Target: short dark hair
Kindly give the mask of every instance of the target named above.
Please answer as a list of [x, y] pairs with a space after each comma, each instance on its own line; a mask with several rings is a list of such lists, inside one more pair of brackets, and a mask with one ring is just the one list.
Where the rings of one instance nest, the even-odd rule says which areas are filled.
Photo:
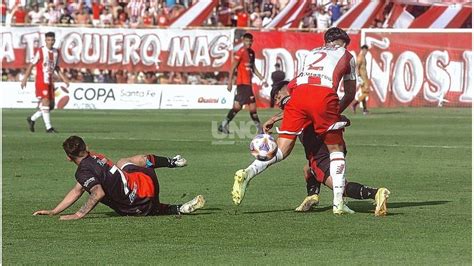
[[253, 40], [253, 35], [249, 33], [245, 33], [243, 36], [243, 38], [245, 38]]
[[281, 67], [282, 66], [278, 63], [277, 62], [274, 66], [277, 68]]
[[70, 137], [66, 139], [63, 143], [63, 148], [65, 152], [69, 157], [76, 158], [80, 156], [83, 156], [86, 151], [86, 145], [84, 141], [81, 137], [77, 136], [70, 136]]
[[351, 41], [350, 38], [346, 32], [340, 28], [336, 27], [331, 27], [333, 28], [328, 29], [325, 34], [324, 37], [325, 42], [328, 43], [332, 42], [339, 39], [344, 41], [347, 47]]
[[45, 35], [45, 37], [50, 37], [55, 38], [55, 33], [53, 32], [47, 32]]
[[278, 93], [283, 87], [289, 83], [289, 81], [285, 80], [272, 84], [272, 89], [270, 93], [270, 106], [273, 107], [274, 107], [275, 103], [275, 98]]
[[362, 44], [361, 49], [365, 49], [368, 50], [369, 49], [368, 45], [363, 45]]

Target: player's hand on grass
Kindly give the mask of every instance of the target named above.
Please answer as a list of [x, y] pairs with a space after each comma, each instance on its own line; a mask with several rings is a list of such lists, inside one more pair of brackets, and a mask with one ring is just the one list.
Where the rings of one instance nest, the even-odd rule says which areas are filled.
[[345, 122], [347, 123], [345, 127], [349, 127], [351, 125], [351, 121], [344, 115], [341, 115], [340, 120], [341, 122]]
[[40, 210], [33, 213], [34, 216], [41, 215], [46, 215], [53, 216], [54, 214], [55, 213], [51, 210]]
[[64, 215], [60, 216], [60, 219], [58, 220], [76, 220], [82, 218], [76, 214], [71, 214], [73, 215]]
[[187, 165], [187, 160], [180, 155], [176, 155], [176, 156], [172, 158], [172, 162], [171, 162], [174, 167], [183, 167]]

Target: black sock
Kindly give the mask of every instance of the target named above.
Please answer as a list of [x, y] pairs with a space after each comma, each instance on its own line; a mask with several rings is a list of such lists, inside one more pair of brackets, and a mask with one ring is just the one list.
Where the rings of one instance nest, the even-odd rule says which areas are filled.
[[179, 205], [163, 204], [159, 203], [157, 209], [157, 215], [169, 215], [180, 214], [180, 209], [181, 205]]
[[228, 115], [227, 113], [226, 120], [227, 124], [233, 119], [238, 112], [238, 111], [233, 110], [235, 109], [230, 109], [232, 110], [229, 110]]
[[305, 176], [307, 191], [307, 195], [309, 196], [317, 194], [319, 195], [320, 193], [320, 189], [321, 183], [317, 181], [313, 173], [311, 173], [305, 172]]
[[250, 112], [250, 116], [252, 120], [253, 120], [256, 125], [257, 123], [260, 124], [260, 121], [257, 113], [255, 112]]
[[[313, 179], [309, 180], [308, 179], [307, 186], [307, 195], [309, 196], [317, 194], [318, 196], [320, 193], [320, 189], [321, 183], [318, 182], [314, 179]], [[311, 181], [311, 180], [315, 180], [313, 181], [315, 182]]]
[[365, 186], [361, 184], [353, 182], [348, 182], [346, 185], [345, 192], [345, 196], [355, 199], [374, 199], [378, 189]]
[[261, 126], [259, 118], [256, 112], [252, 112], [251, 111], [250, 116], [254, 123], [257, 129], [258, 133], [258, 134], [262, 134], [263, 133], [262, 126]]
[[145, 157], [147, 157], [146, 166], [148, 168], [156, 168], [165, 167], [172, 168], [176, 167], [176, 166], [172, 158], [158, 156], [153, 154], [150, 154]]

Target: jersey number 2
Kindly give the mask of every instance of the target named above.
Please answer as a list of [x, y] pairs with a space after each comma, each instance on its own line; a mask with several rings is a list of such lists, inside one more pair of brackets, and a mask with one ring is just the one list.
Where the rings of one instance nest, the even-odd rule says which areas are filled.
[[315, 56], [316, 54], [320, 56], [319, 58], [309, 65], [309, 70], [321, 70], [325, 67], [321, 66], [317, 66], [318, 63], [324, 59], [327, 55], [327, 53], [325, 52], [317, 52], [316, 51]]

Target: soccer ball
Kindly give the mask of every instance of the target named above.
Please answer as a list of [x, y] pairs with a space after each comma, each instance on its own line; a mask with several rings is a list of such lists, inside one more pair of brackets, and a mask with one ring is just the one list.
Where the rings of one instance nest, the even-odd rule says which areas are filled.
[[250, 144], [250, 149], [251, 153], [257, 160], [266, 161], [272, 159], [275, 155], [278, 147], [277, 144], [272, 136], [267, 134], [258, 134], [258, 135], [254, 137]]

